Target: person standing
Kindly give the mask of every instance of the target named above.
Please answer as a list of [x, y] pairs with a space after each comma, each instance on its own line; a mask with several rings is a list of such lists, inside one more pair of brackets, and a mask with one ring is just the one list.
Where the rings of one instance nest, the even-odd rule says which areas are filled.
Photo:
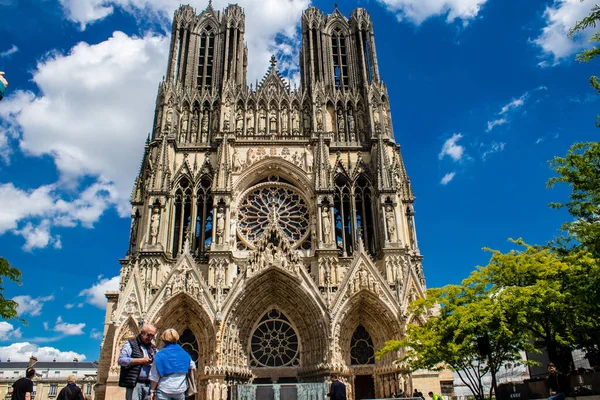
[[17, 380], [12, 386], [12, 393], [11, 400], [31, 400], [33, 389], [33, 383], [32, 379], [36, 373], [35, 369], [29, 367], [26, 371], [26, 376]]
[[121, 367], [119, 379], [119, 387], [126, 387], [126, 400], [147, 400], [150, 395], [150, 380], [149, 376], [156, 349], [152, 342], [156, 334], [156, 328], [152, 325], [148, 323], [144, 323], [140, 333], [137, 337], [129, 340], [123, 345], [118, 359], [118, 363]]
[[329, 396], [333, 400], [346, 400], [346, 388], [344, 384], [339, 380], [336, 374], [332, 374], [331, 377], [332, 382], [330, 386], [330, 391], [327, 396]]
[[0, 99], [1, 101], [4, 95], [5, 89], [8, 85], [8, 83], [4, 76], [4, 72], [0, 72]]
[[442, 396], [439, 395], [434, 393], [431, 390], [428, 394], [432, 399], [433, 400], [443, 400]]
[[[150, 372], [151, 387], [152, 391], [151, 400], [184, 400], [187, 387], [187, 373], [191, 370], [195, 370], [196, 367], [191, 357], [177, 342], [179, 339], [179, 335], [175, 329], [168, 329], [162, 333], [161, 338], [165, 344], [164, 346], [156, 356]], [[195, 372], [191, 374], [195, 377]]]
[[568, 391], [568, 384], [567, 377], [559, 371], [557, 369], [554, 363], [548, 363], [547, 368], [549, 373], [548, 380], [549, 385], [550, 389], [550, 393], [549, 400], [564, 400]]
[[59, 393], [56, 400], [85, 400], [81, 389], [77, 386], [76, 381], [76, 375], [70, 375], [67, 379], [67, 384]]

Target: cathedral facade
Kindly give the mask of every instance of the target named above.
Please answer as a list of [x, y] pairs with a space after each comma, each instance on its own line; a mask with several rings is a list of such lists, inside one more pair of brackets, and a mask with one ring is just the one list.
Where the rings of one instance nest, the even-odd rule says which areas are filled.
[[167, 73], [158, 90], [153, 129], [147, 141], [141, 166], [131, 197], [132, 223], [127, 255], [121, 262], [119, 292], [109, 292], [96, 398], [121, 399], [123, 389], [118, 388], [118, 355], [124, 341], [136, 335], [143, 320], [154, 324], [159, 330], [177, 328], [183, 345], [197, 363], [198, 400], [291, 398], [324, 399], [329, 373], [337, 373], [348, 386], [348, 398], [389, 397], [399, 389], [412, 390], [414, 379], [404, 365], [394, 363], [402, 354], [389, 354], [378, 360], [373, 355], [388, 340], [402, 338], [407, 323], [414, 322], [408, 312], [409, 301], [424, 296], [425, 285], [421, 255], [417, 246], [413, 208], [414, 196], [393, 131], [387, 89], [380, 77], [372, 23], [366, 9], [355, 9], [348, 19], [336, 9], [328, 15], [313, 7], [302, 14], [301, 87], [292, 89], [279, 73], [274, 56], [264, 78], [253, 87], [246, 82], [247, 55], [244, 12], [237, 4], [217, 12], [210, 6], [199, 14], [187, 5], [175, 11]]

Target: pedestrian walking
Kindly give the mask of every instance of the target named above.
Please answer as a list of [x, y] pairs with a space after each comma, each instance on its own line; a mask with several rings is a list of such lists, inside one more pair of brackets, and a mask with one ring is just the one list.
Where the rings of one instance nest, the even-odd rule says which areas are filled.
[[330, 386], [330, 391], [327, 396], [329, 396], [333, 400], [346, 400], [346, 388], [344, 384], [339, 380], [337, 374], [331, 374], [331, 378], [332, 382]]
[[81, 389], [77, 386], [76, 381], [76, 375], [70, 375], [67, 379], [67, 384], [59, 393], [56, 400], [85, 400]]
[[32, 379], [36, 374], [35, 368], [27, 368], [25, 377], [19, 379], [12, 385], [11, 389], [12, 391], [11, 400], [31, 400], [33, 389], [33, 383]]

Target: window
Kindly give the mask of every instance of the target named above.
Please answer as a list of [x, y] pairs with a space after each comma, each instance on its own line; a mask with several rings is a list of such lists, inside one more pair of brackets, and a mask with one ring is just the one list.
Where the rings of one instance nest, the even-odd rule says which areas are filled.
[[56, 384], [51, 384], [49, 388], [49, 392], [48, 395], [51, 396], [56, 396], [57, 394], [58, 389], [58, 385]]
[[214, 35], [212, 31], [212, 27], [208, 25], [202, 33], [200, 37], [199, 62], [198, 67], [197, 86], [207, 90], [212, 89], [213, 77], [213, 68], [214, 46]]
[[353, 232], [351, 212], [351, 202], [349, 185], [346, 177], [340, 175], [335, 178], [334, 210], [335, 226], [335, 236], [337, 246], [343, 256], [350, 256], [353, 252]]
[[441, 395], [444, 396], [453, 396], [454, 394], [454, 385], [453, 381], [440, 381], [441, 391]]
[[179, 186], [175, 193], [174, 208], [173, 244], [172, 253], [174, 257], [182, 250], [186, 237], [189, 233], [191, 221], [192, 190], [188, 181], [185, 178], [180, 181]]
[[296, 366], [299, 364], [299, 344], [298, 337], [294, 329], [285, 315], [276, 309], [272, 309], [261, 319], [252, 336], [251, 343], [251, 359], [250, 363], [251, 367], [273, 367]]
[[337, 29], [333, 34], [331, 39], [332, 43], [333, 62], [334, 70], [334, 81], [336, 89], [344, 88], [347, 89], [349, 84], [348, 77], [348, 58], [346, 48], [346, 37]]
[[197, 365], [199, 356], [199, 346], [194, 334], [189, 328], [186, 328], [180, 337], [178, 342], [186, 352], [190, 355], [192, 359]]
[[213, 218], [213, 197], [211, 191], [212, 182], [208, 176], [203, 176], [199, 188], [196, 194], [196, 220], [194, 232], [194, 250], [197, 255], [201, 257], [204, 257], [212, 242]]
[[356, 365], [375, 364], [375, 359], [374, 348], [372, 340], [369, 334], [363, 326], [359, 325], [352, 336], [350, 353], [351, 357], [351, 365]]

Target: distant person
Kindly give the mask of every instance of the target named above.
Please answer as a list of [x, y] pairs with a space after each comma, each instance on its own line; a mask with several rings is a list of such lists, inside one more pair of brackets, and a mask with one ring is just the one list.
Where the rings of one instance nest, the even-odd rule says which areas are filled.
[[156, 352], [156, 347], [151, 343], [156, 334], [156, 328], [152, 325], [148, 323], [144, 323], [140, 333], [137, 337], [129, 340], [123, 345], [118, 359], [118, 363], [121, 367], [118, 385], [126, 388], [126, 400], [146, 400], [150, 395], [150, 386], [151, 382], [149, 377], [151, 368]]
[[[187, 384], [187, 373], [192, 370], [195, 370], [196, 366], [191, 357], [177, 342], [179, 339], [179, 335], [175, 329], [167, 329], [162, 333], [161, 338], [165, 344], [163, 348], [156, 354], [155, 359], [150, 372], [151, 388], [151, 400], [184, 400], [186, 396]], [[191, 375], [195, 376], [195, 372]]]
[[85, 400], [81, 389], [77, 386], [76, 381], [76, 375], [70, 375], [67, 379], [67, 384], [59, 393], [56, 400]]
[[443, 400], [442, 396], [439, 395], [431, 391], [427, 394], [433, 399], [431, 400]]
[[403, 390], [401, 389], [399, 389], [398, 392], [396, 392], [393, 396], [393, 398], [403, 398], [404, 396]]
[[549, 384], [550, 389], [550, 393], [549, 400], [564, 400], [568, 391], [568, 381], [566, 376], [557, 370], [556, 366], [552, 363], [548, 363], [547, 367], [549, 374], [547, 379]]
[[32, 378], [35, 376], [36, 372], [34, 368], [27, 368], [25, 377], [19, 379], [11, 386], [12, 392], [11, 400], [31, 400], [32, 396], [33, 388], [33, 383]]
[[4, 93], [6, 88], [8, 85], [8, 83], [4, 76], [4, 72], [0, 72], [0, 99], [1, 101], [4, 96]]
[[339, 380], [337, 374], [331, 374], [331, 378], [332, 382], [330, 386], [330, 391], [327, 395], [333, 400], [346, 400], [346, 388], [344, 384]]

